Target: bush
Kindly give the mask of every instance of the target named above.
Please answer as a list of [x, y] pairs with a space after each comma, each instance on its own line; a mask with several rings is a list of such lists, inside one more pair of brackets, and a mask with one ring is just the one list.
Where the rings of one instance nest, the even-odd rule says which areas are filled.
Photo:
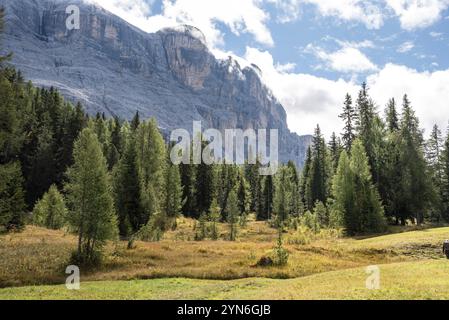
[[33, 213], [33, 223], [39, 226], [42, 226], [51, 229], [60, 229], [64, 226], [67, 213], [67, 209], [63, 197], [56, 187], [56, 185], [52, 185], [47, 193], [43, 197], [42, 199], [38, 201], [34, 208]]
[[287, 250], [283, 247], [282, 235], [282, 231], [280, 229], [279, 234], [278, 240], [277, 242], [277, 246], [273, 249], [274, 259], [273, 258], [274, 265], [279, 266], [284, 266], [288, 264], [289, 254]]

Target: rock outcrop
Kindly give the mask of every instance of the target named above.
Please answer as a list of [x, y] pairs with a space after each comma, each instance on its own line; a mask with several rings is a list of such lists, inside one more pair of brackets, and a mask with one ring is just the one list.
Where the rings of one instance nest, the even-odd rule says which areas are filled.
[[[243, 68], [233, 59], [217, 60], [208, 49], [202, 33], [194, 27], [186, 26], [162, 30], [153, 34], [145, 33], [101, 8], [78, 0], [0, 0], [0, 6], [6, 7], [6, 31], [2, 40], [2, 49], [14, 52], [13, 64], [23, 72], [26, 78], [32, 80], [35, 85], [58, 88], [69, 100], [82, 102], [91, 114], [99, 112], [130, 119], [138, 110], [143, 118], [155, 117], [163, 130], [168, 131], [177, 128], [192, 129], [192, 122], [202, 120], [204, 128], [279, 129], [281, 161], [294, 160], [299, 166], [303, 163], [307, 147], [311, 140], [309, 136], [301, 137], [288, 130], [285, 110], [262, 82], [256, 66]], [[70, 30], [66, 29], [66, 7], [75, 3], [80, 9], [80, 30]]]

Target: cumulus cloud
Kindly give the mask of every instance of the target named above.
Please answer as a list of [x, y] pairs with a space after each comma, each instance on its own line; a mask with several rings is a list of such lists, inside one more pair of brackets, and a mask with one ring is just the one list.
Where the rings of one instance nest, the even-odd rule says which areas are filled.
[[334, 52], [327, 52], [322, 48], [309, 44], [306, 49], [306, 51], [310, 52], [326, 64], [326, 67], [332, 70], [345, 73], [360, 73], [377, 70], [377, 66], [363, 53], [359, 49], [372, 44], [373, 43], [366, 42], [358, 44], [345, 42], [346, 43], [342, 43], [342, 48]]
[[411, 51], [415, 46], [413, 42], [411, 41], [407, 41], [403, 43], [402, 43], [397, 50], [397, 52], [401, 53], [405, 53]]
[[[338, 133], [342, 131], [342, 124], [338, 116], [341, 112], [345, 94], [349, 93], [355, 98], [358, 92], [360, 84], [342, 79], [333, 80], [302, 73], [286, 72], [279, 70], [273, 58], [269, 52], [247, 47], [245, 57], [247, 63], [254, 63], [261, 68], [264, 82], [273, 92], [286, 109], [288, 116], [288, 122], [290, 129], [300, 134], [311, 134], [316, 126], [320, 124], [327, 138], [334, 131]], [[437, 124], [442, 128], [447, 128], [449, 117], [449, 70], [430, 72], [422, 72], [400, 65], [388, 64], [382, 69], [368, 77], [367, 81], [371, 95], [377, 104], [381, 115], [389, 99], [393, 97], [401, 103], [403, 95], [407, 93], [421, 121], [422, 127], [429, 133], [433, 125]]]
[[449, 7], [449, 0], [385, 0], [388, 5], [399, 18], [403, 29], [410, 30], [427, 27], [440, 20], [443, 12], [445, 10]]
[[306, 3], [314, 4], [318, 8], [320, 15], [335, 17], [342, 20], [349, 21], [355, 21], [364, 24], [369, 29], [379, 29], [384, 23], [384, 15], [381, 8], [378, 4], [378, 1], [360, 0], [341, 0], [337, 1], [319, 0], [305, 0]]
[[[87, 0], [93, 1], [128, 21], [143, 30], [149, 32], [155, 32], [165, 27], [175, 26], [181, 24], [187, 24], [192, 25], [200, 29], [204, 34], [209, 44], [213, 47], [223, 45], [223, 40], [224, 34], [217, 25], [219, 23], [226, 25], [230, 31], [236, 35], [239, 35], [244, 33], [251, 34], [257, 42], [267, 46], [272, 46], [274, 42], [270, 31], [266, 25], [270, 17], [268, 13], [261, 9], [261, 4], [259, 0], [229, 0], [225, 1], [219, 0], [162, 0], [162, 13], [157, 15], [149, 16], [151, 1], [139, 0]], [[139, 12], [139, 8], [143, 9]]]

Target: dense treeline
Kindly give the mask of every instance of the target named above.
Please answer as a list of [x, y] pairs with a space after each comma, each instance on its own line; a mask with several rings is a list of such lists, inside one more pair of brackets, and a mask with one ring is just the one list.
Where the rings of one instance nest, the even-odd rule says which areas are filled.
[[299, 222], [315, 232], [321, 228], [344, 228], [349, 235], [382, 231], [388, 222], [398, 224], [449, 221], [449, 134], [444, 141], [439, 127], [433, 129], [430, 139], [426, 142], [408, 97], [404, 96], [401, 111], [394, 99], [389, 102], [383, 116], [379, 113], [366, 85], [363, 85], [355, 102], [350, 95], [346, 95], [341, 116], [345, 126], [340, 138], [334, 133], [327, 144], [318, 125], [301, 173], [293, 162], [281, 166], [275, 176], [260, 176], [260, 163], [241, 165], [173, 165], [169, 156], [170, 146], [164, 141], [155, 120], [142, 121], [138, 114], [129, 122], [99, 114], [94, 117], [87, 116], [80, 105], [69, 104], [55, 89], [39, 89], [24, 81], [20, 73], [4, 64], [9, 57], [0, 57], [0, 199], [0, 228], [4, 231], [19, 230], [31, 219], [33, 223], [55, 229], [66, 227], [78, 235], [79, 243], [73, 259], [85, 263], [96, 263], [106, 240], [121, 237], [129, 240], [130, 248], [136, 239], [156, 241], [167, 231], [176, 228], [177, 216], [181, 215], [197, 219], [195, 240], [219, 239], [217, 222], [226, 222], [229, 226], [229, 241], [238, 238], [238, 229], [245, 226], [249, 214], [254, 213], [258, 220], [267, 221], [280, 230], [278, 250], [282, 256], [282, 229], [288, 227], [298, 227]]

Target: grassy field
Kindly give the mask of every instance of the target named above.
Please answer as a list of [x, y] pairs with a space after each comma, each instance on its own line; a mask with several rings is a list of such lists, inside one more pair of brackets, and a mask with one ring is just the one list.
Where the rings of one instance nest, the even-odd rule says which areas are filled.
[[[295, 244], [295, 234], [286, 234], [286, 247], [291, 255], [286, 267], [257, 267], [256, 263], [262, 257], [270, 254], [275, 243], [277, 233], [264, 223], [251, 221], [240, 233], [238, 242], [218, 241], [193, 241], [193, 220], [180, 219], [178, 231], [168, 233], [160, 243], [138, 243], [134, 250], [126, 250], [126, 241], [108, 244], [104, 267], [86, 272], [81, 271], [82, 290], [78, 292], [69, 291], [59, 285], [65, 282], [65, 271], [71, 251], [76, 247], [76, 240], [72, 235], [30, 226], [22, 233], [0, 236], [0, 288], [0, 299], [19, 298], [65, 298], [94, 299], [99, 298], [130, 299], [163, 299], [167, 298], [182, 299], [285, 299], [390, 298], [394, 299], [409, 298], [423, 299], [432, 298], [449, 298], [449, 262], [442, 257], [441, 250], [442, 241], [449, 237], [449, 228], [440, 228], [411, 231], [401, 228], [393, 234], [368, 238], [341, 238], [325, 235], [312, 239], [306, 244]], [[381, 265], [381, 290], [365, 290], [365, 267], [369, 265]], [[226, 226], [221, 225], [222, 238], [226, 237]]]
[[0, 289], [0, 299], [114, 299], [181, 299], [190, 300], [213, 299], [243, 299], [247, 300], [282, 299], [449, 299], [449, 262], [442, 260], [437, 261], [429, 261], [398, 263], [380, 266], [381, 274], [381, 290], [368, 290], [365, 286], [366, 274], [364, 268], [358, 268], [324, 273], [295, 279], [279, 280], [260, 278], [253, 278], [227, 281], [219, 280], [169, 279], [87, 282], [81, 284], [81, 291], [69, 291], [63, 286], [43, 286]]

